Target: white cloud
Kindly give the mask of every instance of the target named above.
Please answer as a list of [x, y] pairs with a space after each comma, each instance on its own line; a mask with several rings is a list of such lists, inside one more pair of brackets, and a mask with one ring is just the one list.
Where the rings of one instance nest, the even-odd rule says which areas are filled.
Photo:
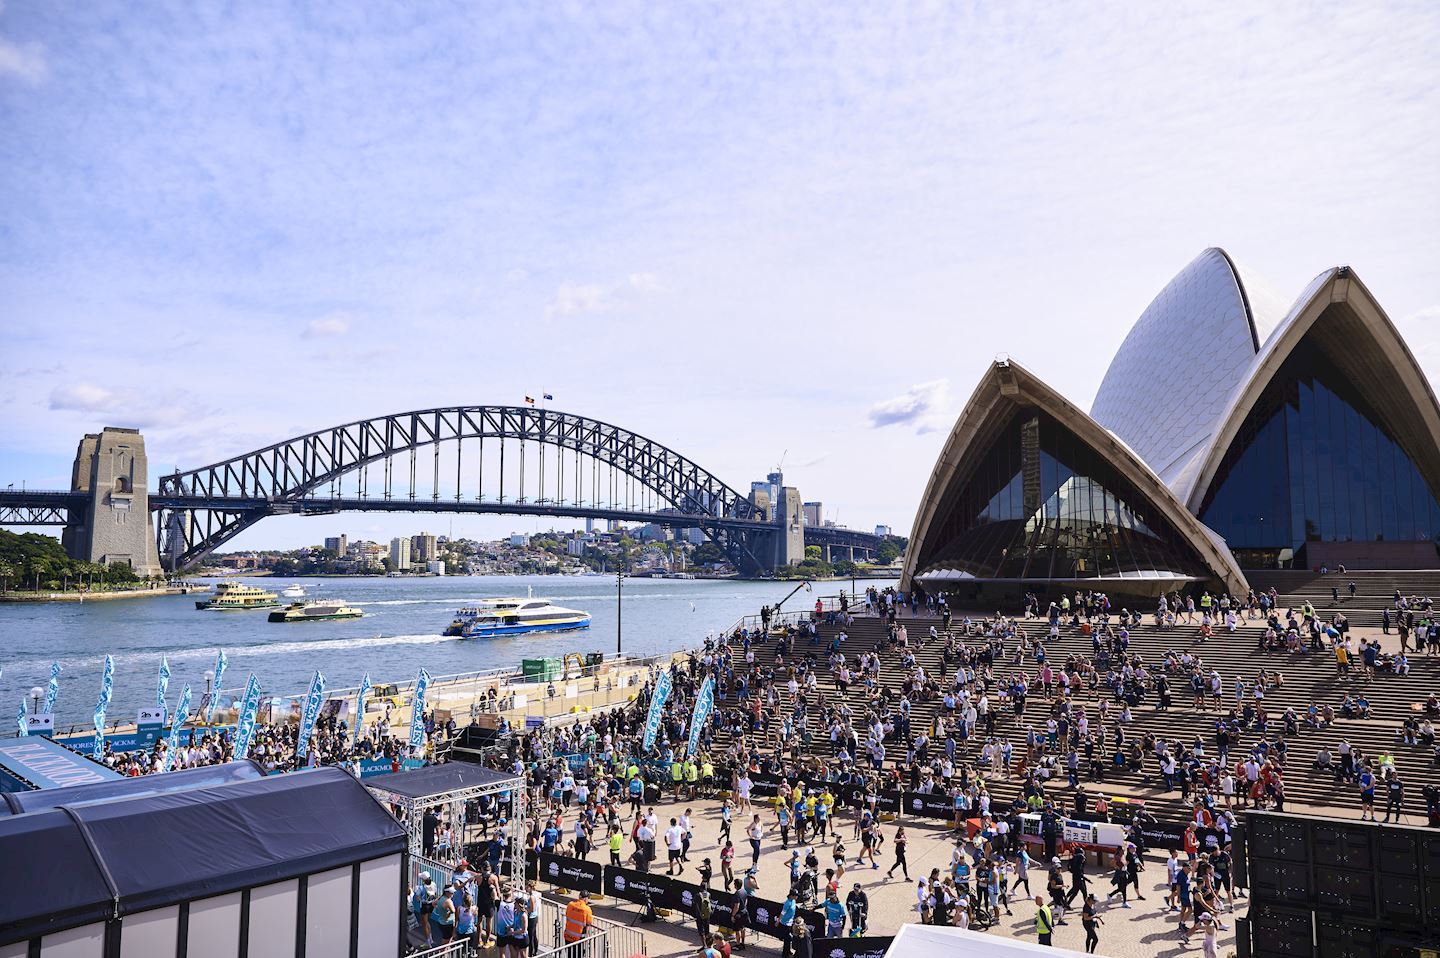
[[310, 321], [302, 334], [305, 338], [318, 338], [337, 337], [345, 335], [350, 331], [350, 323], [349, 318], [341, 314], [330, 314]]
[[48, 404], [49, 410], [80, 413], [105, 419], [94, 424], [139, 428], [166, 428], [194, 422], [209, 413], [209, 409], [198, 405], [187, 396], [123, 389], [114, 389], [84, 380], [58, 385], [51, 390]]
[[659, 292], [662, 288], [655, 273], [643, 272], [630, 274], [622, 280], [610, 283], [578, 284], [564, 281], [546, 307], [545, 316], [549, 318], [608, 312], [632, 302], [643, 296]]
[[942, 427], [949, 408], [949, 380], [942, 379], [915, 385], [899, 396], [877, 402], [866, 412], [870, 428], [884, 428], [892, 426], [914, 427], [916, 434], [924, 434]]
[[107, 411], [113, 408], [118, 400], [117, 394], [103, 387], [87, 382], [78, 382], [59, 386], [53, 389], [50, 396], [49, 408], [53, 410], [67, 410], [93, 412]]
[[[0, 77], [12, 76], [33, 84], [43, 81], [49, 72], [44, 46], [36, 42], [19, 43], [0, 37]], [[0, 2], [0, 13], [4, 12], [4, 4]]]

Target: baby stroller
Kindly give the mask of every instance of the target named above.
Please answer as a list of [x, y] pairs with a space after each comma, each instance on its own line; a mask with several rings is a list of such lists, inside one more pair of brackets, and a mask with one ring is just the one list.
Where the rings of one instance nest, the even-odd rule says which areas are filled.
[[806, 868], [792, 883], [790, 891], [797, 904], [801, 906], [806, 906], [817, 903], [816, 885], [818, 877], [814, 869]]

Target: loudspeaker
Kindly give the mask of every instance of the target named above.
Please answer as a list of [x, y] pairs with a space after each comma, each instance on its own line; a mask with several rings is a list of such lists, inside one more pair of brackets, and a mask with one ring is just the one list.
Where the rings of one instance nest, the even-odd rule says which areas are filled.
[[1424, 920], [1424, 887], [1420, 862], [1422, 833], [1414, 829], [1380, 827], [1376, 841], [1377, 871], [1377, 917], [1389, 926], [1406, 928], [1422, 926]]
[[1356, 922], [1348, 918], [1316, 916], [1315, 928], [1318, 958], [1372, 958], [1377, 955], [1379, 946], [1377, 929], [1372, 924]]
[[1314, 877], [1314, 901], [1317, 908], [1339, 912], [1348, 918], [1371, 920], [1376, 917], [1375, 878], [1373, 871], [1353, 868], [1323, 867], [1316, 865]]
[[1313, 946], [1312, 914], [1305, 910], [1253, 904], [1250, 911], [1251, 934], [1254, 958], [1312, 958]]
[[1262, 858], [1255, 858], [1251, 860], [1250, 889], [1252, 900], [1257, 903], [1310, 907], [1313, 903], [1313, 894], [1310, 879], [1310, 867], [1304, 862], [1273, 861]]
[[1238, 917], [1235, 919], [1236, 925], [1236, 934], [1235, 941], [1237, 958], [1252, 958], [1251, 925], [1249, 918], [1245, 917]]
[[1249, 874], [1247, 832], [1246, 827], [1241, 825], [1232, 832], [1232, 880], [1235, 887], [1245, 889], [1250, 888]]
[[1275, 813], [1252, 813], [1247, 816], [1247, 846], [1253, 872], [1256, 860], [1263, 859], [1296, 862], [1309, 862], [1308, 844], [1309, 839], [1306, 820], [1280, 816]]
[[1374, 867], [1374, 845], [1377, 829], [1372, 824], [1321, 821], [1311, 824], [1311, 856], [1318, 875], [1321, 869], [1333, 867], [1370, 870]]

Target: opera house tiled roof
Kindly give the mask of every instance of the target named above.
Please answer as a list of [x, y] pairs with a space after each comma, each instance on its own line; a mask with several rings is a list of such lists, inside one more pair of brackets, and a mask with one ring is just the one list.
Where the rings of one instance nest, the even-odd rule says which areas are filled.
[[1071, 583], [1154, 594], [1184, 582], [1207, 582], [1234, 592], [1246, 586], [1241, 568], [1340, 557], [1360, 565], [1437, 565], [1435, 544], [1440, 528], [1440, 407], [1425, 377], [1389, 319], [1351, 269], [1339, 266], [1322, 272], [1290, 306], [1242, 271], [1224, 251], [1212, 247], [1188, 264], [1141, 314], [1108, 368], [1088, 416], [1008, 358], [994, 363], [958, 419], [938, 460], [915, 520], [903, 582]]

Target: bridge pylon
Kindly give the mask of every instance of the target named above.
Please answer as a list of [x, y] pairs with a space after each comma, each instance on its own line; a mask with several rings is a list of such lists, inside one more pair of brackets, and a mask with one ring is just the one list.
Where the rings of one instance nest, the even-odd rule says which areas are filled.
[[71, 492], [86, 494], [85, 507], [71, 510], [61, 541], [71, 559], [93, 562], [106, 566], [117, 563], [128, 565], [140, 576], [155, 576], [163, 573], [158, 556], [148, 500], [148, 462], [143, 438], [137, 429], [106, 427], [100, 433], [87, 435], [80, 441], [72, 471]]

